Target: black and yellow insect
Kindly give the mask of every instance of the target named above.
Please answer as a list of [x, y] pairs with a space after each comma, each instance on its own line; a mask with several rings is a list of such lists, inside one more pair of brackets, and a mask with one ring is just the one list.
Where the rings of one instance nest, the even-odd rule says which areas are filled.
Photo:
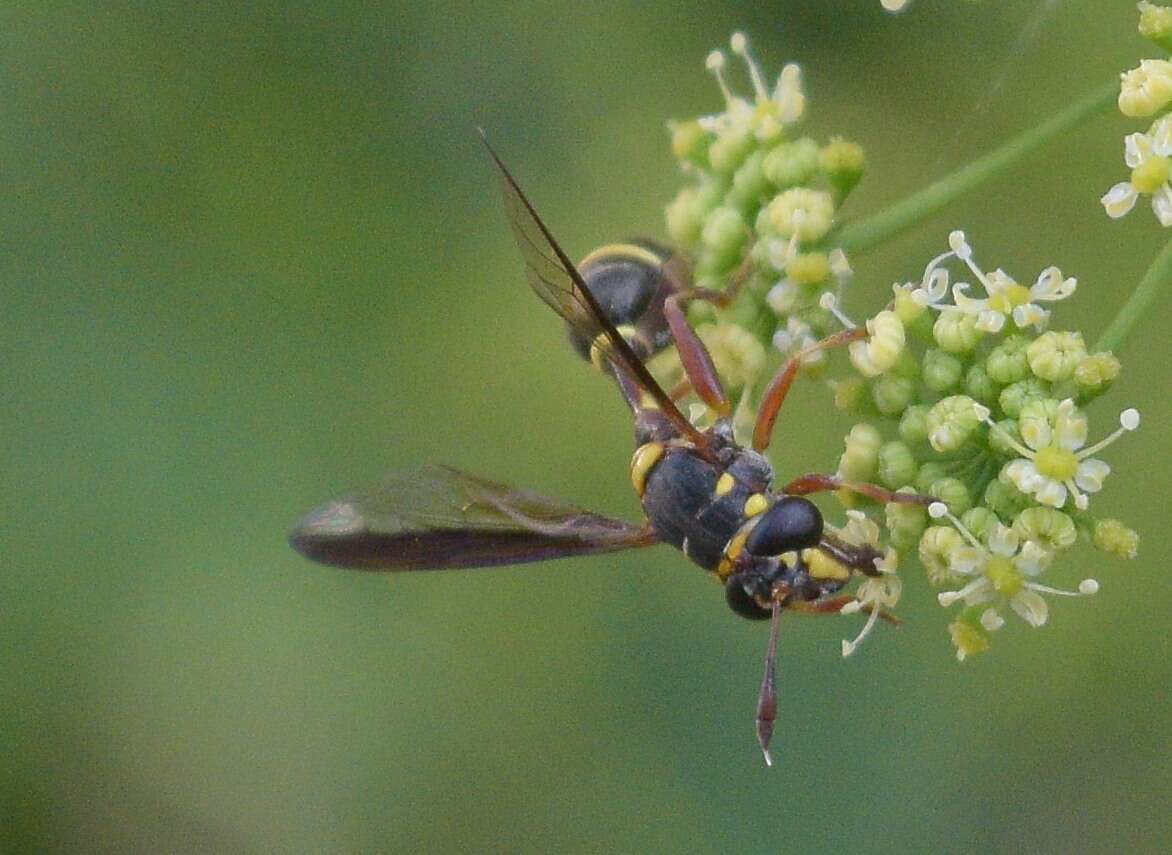
[[[777, 490], [766, 451], [775, 419], [800, 363], [802, 353], [787, 361], [764, 393], [750, 448], [737, 444], [729, 417], [730, 406], [708, 352], [687, 323], [684, 308], [688, 300], [724, 301], [726, 296], [690, 287], [682, 259], [656, 244], [631, 242], [601, 248], [574, 266], [492, 148], [488, 150], [500, 174], [508, 216], [533, 290], [566, 321], [575, 351], [611, 372], [634, 417], [636, 444], [630, 474], [646, 518], [639, 526], [439, 465], [391, 476], [374, 489], [332, 501], [308, 514], [289, 535], [292, 546], [309, 559], [332, 566], [371, 571], [398, 571], [495, 566], [669, 544], [721, 580], [729, 606], [740, 616], [774, 621], [757, 716], [758, 737], [766, 754], [776, 712], [773, 676], [777, 620], [782, 610], [835, 613], [853, 598], [834, 596], [855, 573], [876, 575], [874, 549], [845, 543], [825, 529], [820, 511], [801, 494], [846, 486], [885, 501], [922, 501], [921, 497], [894, 494], [873, 485], [846, 484], [834, 476], [806, 475]], [[714, 425], [704, 431], [693, 426], [643, 364], [646, 357], [674, 342], [691, 389], [719, 415]], [[861, 337], [853, 329], [814, 345], [823, 348]]]

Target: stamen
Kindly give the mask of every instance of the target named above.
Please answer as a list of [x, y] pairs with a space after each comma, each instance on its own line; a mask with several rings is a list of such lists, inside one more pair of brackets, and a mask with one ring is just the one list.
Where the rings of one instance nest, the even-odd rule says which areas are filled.
[[1054, 595], [1071, 597], [1088, 596], [1096, 594], [1099, 590], [1099, 583], [1094, 578], [1088, 578], [1079, 583], [1078, 591], [1069, 591], [1055, 588], [1031, 582], [1026, 582], [1024, 586], [1036, 592]]
[[711, 51], [706, 60], [706, 68], [713, 73], [728, 107], [732, 107], [735, 99], [724, 78], [723, 71], [725, 64], [725, 57], [722, 51], [718, 50]]
[[759, 68], [749, 52], [747, 38], [743, 32], [735, 32], [730, 39], [730, 45], [733, 52], [742, 57], [748, 68], [757, 100], [764, 101], [769, 99], [769, 95]]
[[1069, 479], [1063, 483], [1073, 496], [1075, 505], [1080, 510], [1086, 510], [1089, 505], [1089, 500], [1087, 496], [1079, 490], [1073, 479]]
[[986, 415], [981, 418], [990, 428], [997, 431], [1011, 448], [1026, 459], [1032, 460], [1035, 456], [1035, 452], [1018, 443], [1016, 439], [1003, 428], [993, 421], [986, 410]]
[[947, 518], [956, 528], [959, 532], [969, 543], [980, 551], [985, 552], [985, 548], [958, 518], [949, 511], [946, 504], [942, 502], [934, 502], [929, 505], [928, 510], [929, 516], [935, 519]]
[[972, 250], [962, 230], [956, 230], [949, 234], [949, 242], [959, 259], [963, 261], [989, 294], [992, 295], [992, 289], [989, 284], [986, 275], [977, 265], [972, 257]]
[[1125, 433], [1136, 430], [1140, 423], [1140, 413], [1134, 408], [1129, 408], [1120, 414], [1120, 427], [1103, 440], [1087, 448], [1082, 449], [1076, 453], [1077, 458], [1081, 460], [1096, 453], [1114, 442]]
[[880, 607], [873, 603], [867, 620], [863, 628], [853, 641], [848, 641], [844, 640], [842, 643], [842, 653], [843, 657], [850, 656], [869, 635], [878, 620], [880, 612]]
[[983, 576], [976, 579], [957, 591], [948, 591], [939, 593], [937, 597], [939, 604], [944, 607], [950, 606], [966, 597], [978, 589], [989, 584], [988, 580]]
[[779, 120], [785, 123], [791, 123], [800, 119], [804, 111], [805, 101], [801, 86], [801, 68], [795, 63], [789, 63], [783, 68], [774, 91], [773, 99], [779, 106], [780, 113]]
[[839, 298], [833, 293], [824, 291], [819, 300], [820, 307], [832, 313], [846, 329], [855, 329], [858, 325], [855, 323], [838, 308]]

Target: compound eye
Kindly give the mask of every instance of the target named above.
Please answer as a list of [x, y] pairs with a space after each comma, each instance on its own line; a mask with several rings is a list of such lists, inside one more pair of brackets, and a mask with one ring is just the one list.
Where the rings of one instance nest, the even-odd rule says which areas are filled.
[[771, 618], [771, 611], [761, 607], [751, 595], [745, 589], [745, 576], [738, 573], [729, 577], [725, 584], [726, 599], [729, 606], [737, 615], [750, 620], [765, 620]]
[[816, 546], [820, 541], [823, 530], [823, 519], [817, 507], [807, 499], [794, 496], [786, 496], [779, 500], [767, 510], [748, 536], [744, 548], [750, 555], [775, 556], [788, 552]]

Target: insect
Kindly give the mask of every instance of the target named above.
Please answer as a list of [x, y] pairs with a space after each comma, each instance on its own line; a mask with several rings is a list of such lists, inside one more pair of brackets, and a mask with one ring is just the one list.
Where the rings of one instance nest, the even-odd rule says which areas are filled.
[[[684, 268], [659, 246], [628, 243], [592, 254], [578, 267], [571, 262], [486, 139], [485, 144], [500, 176], [507, 214], [532, 289], [566, 322], [574, 349], [611, 373], [633, 416], [636, 442], [630, 474], [646, 518], [638, 525], [602, 516], [567, 503], [442, 466], [426, 466], [410, 473], [393, 474], [377, 487], [330, 502], [306, 515], [290, 534], [291, 545], [307, 558], [330, 566], [369, 571], [404, 571], [496, 566], [670, 544], [721, 581], [729, 607], [744, 618], [772, 620], [756, 719], [757, 736], [767, 762], [777, 706], [774, 676], [779, 615], [784, 611], [834, 614], [854, 599], [836, 595], [855, 574], [878, 575], [876, 549], [845, 542], [824, 526], [822, 515], [805, 494], [845, 487], [881, 501], [926, 502], [925, 498], [818, 474], [805, 475], [775, 490], [773, 469], [765, 454], [777, 416], [804, 355], [865, 337], [865, 331], [848, 328], [790, 357], [765, 390], [749, 448], [738, 444], [734, 435], [728, 399], [711, 358], [682, 311], [689, 299], [722, 300], [725, 296], [689, 287]], [[645, 357], [674, 342], [691, 390], [718, 415], [712, 427], [702, 430], [692, 424], [645, 366]]]

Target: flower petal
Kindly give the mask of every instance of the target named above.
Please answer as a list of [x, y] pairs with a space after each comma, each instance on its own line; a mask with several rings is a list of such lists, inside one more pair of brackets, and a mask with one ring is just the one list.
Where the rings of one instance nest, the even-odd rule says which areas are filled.
[[1065, 504], [1068, 493], [1067, 487], [1057, 480], [1043, 477], [1045, 483], [1039, 488], [1032, 492], [1039, 503], [1056, 508], [1060, 508]]
[[994, 554], [1007, 557], [1012, 556], [1017, 552], [1020, 539], [1016, 531], [1000, 523], [996, 523], [991, 527], [986, 536], [988, 547]]
[[1123, 217], [1132, 210], [1138, 198], [1138, 194], [1133, 185], [1127, 182], [1120, 182], [1112, 187], [1100, 200], [1103, 205], [1108, 216], [1117, 219]]
[[1080, 462], [1074, 478], [1076, 485], [1081, 489], [1087, 492], [1093, 493], [1101, 490], [1103, 481], [1112, 469], [1106, 462], [1096, 459], [1087, 459]]
[[1037, 593], [1028, 589], [1023, 589], [1010, 600], [1012, 610], [1033, 627], [1040, 627], [1046, 623], [1048, 616], [1048, 606], [1045, 600]]
[[1172, 188], [1165, 182], [1160, 188], [1152, 197], [1152, 208], [1159, 221], [1162, 226], [1167, 227], [1172, 226]]

